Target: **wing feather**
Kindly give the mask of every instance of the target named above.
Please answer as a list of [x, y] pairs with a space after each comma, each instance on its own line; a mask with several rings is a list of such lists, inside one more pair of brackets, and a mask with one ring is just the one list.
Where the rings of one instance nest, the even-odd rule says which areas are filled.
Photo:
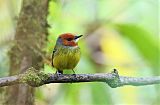
[[52, 55], [52, 67], [54, 67], [53, 63], [54, 55], [55, 51], [56, 53], [56, 49], [54, 49]]

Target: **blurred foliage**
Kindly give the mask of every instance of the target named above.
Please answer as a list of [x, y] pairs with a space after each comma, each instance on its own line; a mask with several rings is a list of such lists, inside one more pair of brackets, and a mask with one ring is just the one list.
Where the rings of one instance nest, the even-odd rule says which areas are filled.
[[[159, 59], [160, 49], [160, 43], [158, 35], [159, 30], [158, 23], [158, 8], [159, 0], [87, 0], [50, 0], [49, 7], [48, 22], [51, 27], [47, 29], [49, 33], [48, 37], [48, 41], [46, 47], [46, 52], [51, 56], [58, 35], [63, 33], [68, 32], [79, 34], [83, 34], [85, 36], [80, 40], [79, 44], [82, 54], [81, 60], [75, 69], [75, 73], [89, 73], [110, 72], [113, 68], [117, 68], [121, 75], [132, 76], [145, 76], [160, 75], [160, 63]], [[102, 83], [79, 83], [74, 84], [50, 84], [36, 88], [36, 104], [39, 105], [109, 105], [119, 105], [121, 104], [126, 105], [130, 104], [139, 105], [145, 105], [160, 104], [155, 100], [159, 98], [157, 97], [160, 93], [156, 90], [154, 86], [138, 87], [130, 87], [130, 86], [113, 89], [109, 88], [106, 84]], [[8, 47], [4, 47], [14, 38], [15, 27], [15, 23], [16, 19], [12, 17], [17, 17], [19, 10], [21, 0], [17, 0], [10, 2], [8, 0], [4, 1], [0, 0], [0, 30], [1, 28], [0, 37], [0, 49], [1, 53], [0, 58], [0, 77], [8, 74], [7, 70], [9, 65], [7, 55], [7, 51]], [[46, 73], [54, 73], [56, 70], [48, 65], [46, 63], [44, 67]], [[65, 71], [65, 73], [72, 73], [72, 71]], [[13, 8], [8, 8], [11, 6]]]
[[8, 51], [12, 43], [11, 43], [14, 38], [14, 37], [16, 22], [21, 5], [21, 0], [14, 0], [16, 1], [10, 0], [12, 1], [8, 0], [0, 0], [0, 77], [2, 76], [6, 76], [8, 75], [9, 65]]
[[144, 57], [149, 63], [153, 68], [158, 70], [158, 69], [160, 66], [159, 61], [158, 63], [159, 57], [158, 59], [159, 53], [159, 47], [160, 47], [156, 39], [153, 36], [155, 35], [152, 35], [148, 32], [140, 27], [136, 26], [138, 25], [130, 24], [119, 24], [118, 26], [117, 24], [118, 31], [122, 33], [122, 35], [126, 35], [126, 37], [127, 37], [133, 42], [136, 47]]

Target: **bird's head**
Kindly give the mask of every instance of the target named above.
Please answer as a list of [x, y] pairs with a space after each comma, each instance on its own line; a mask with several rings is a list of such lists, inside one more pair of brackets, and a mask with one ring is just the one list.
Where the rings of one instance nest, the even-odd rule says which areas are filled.
[[79, 38], [83, 36], [84, 35], [77, 35], [70, 33], [63, 33], [65, 34], [61, 34], [58, 39], [58, 42], [63, 45], [65, 46], [69, 46], [73, 47], [78, 45], [78, 42]]

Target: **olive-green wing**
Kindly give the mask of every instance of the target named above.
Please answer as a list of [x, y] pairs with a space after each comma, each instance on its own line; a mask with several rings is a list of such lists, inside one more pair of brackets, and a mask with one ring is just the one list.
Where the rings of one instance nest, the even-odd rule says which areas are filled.
[[55, 51], [56, 53], [56, 49], [54, 49], [52, 55], [52, 67], [54, 67], [53, 63], [54, 55]]

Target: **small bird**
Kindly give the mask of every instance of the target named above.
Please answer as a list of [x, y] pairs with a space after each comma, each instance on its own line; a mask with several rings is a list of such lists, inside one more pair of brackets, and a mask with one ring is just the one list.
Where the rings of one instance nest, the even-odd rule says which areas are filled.
[[57, 69], [56, 74], [63, 74], [63, 70], [66, 69], [71, 69], [74, 73], [75, 74], [74, 70], [73, 70], [76, 66], [78, 63], [80, 59], [80, 55], [81, 55], [80, 49], [78, 45], [78, 42], [79, 38], [83, 36], [84, 35], [77, 35], [70, 33], [63, 33], [65, 34], [61, 34], [58, 38], [52, 54], [52, 66], [56, 68]]

